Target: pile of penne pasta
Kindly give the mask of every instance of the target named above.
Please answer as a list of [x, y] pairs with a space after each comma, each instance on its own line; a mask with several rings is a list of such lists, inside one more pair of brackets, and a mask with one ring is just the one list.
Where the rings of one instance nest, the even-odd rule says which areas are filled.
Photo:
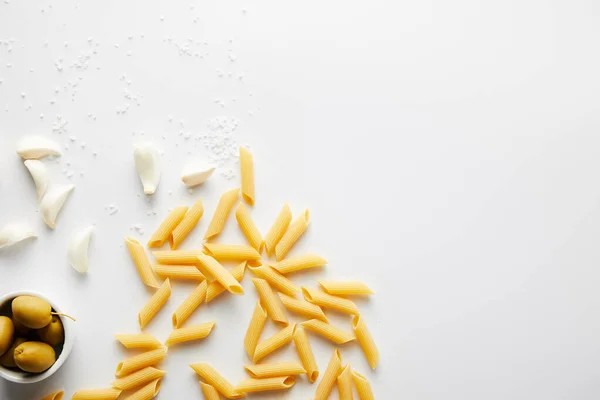
[[[171, 250], [156, 250], [151, 253], [158, 263], [151, 265], [142, 243], [130, 237], [126, 238], [126, 244], [143, 283], [157, 290], [138, 314], [140, 329], [144, 329], [171, 296], [171, 280], [197, 281], [198, 285], [172, 314], [173, 330], [164, 345], [150, 334], [116, 334], [117, 340], [128, 349], [141, 349], [145, 351], [118, 363], [115, 379], [111, 388], [78, 391], [72, 398], [78, 400], [118, 399], [123, 391], [133, 391], [127, 399], [138, 400], [154, 398], [159, 392], [161, 380], [166, 372], [155, 367], [167, 356], [167, 348], [176, 344], [206, 338], [215, 326], [215, 321], [189, 326], [184, 323], [197, 308], [227, 291], [235, 295], [245, 294], [241, 282], [247, 268], [255, 275], [252, 281], [259, 297], [249, 323], [243, 345], [252, 364], [244, 366], [250, 377], [234, 386], [207, 363], [196, 363], [189, 365], [201, 379], [200, 385], [206, 399], [241, 399], [248, 393], [288, 389], [296, 383], [297, 376], [305, 374], [310, 384], [317, 381], [319, 372], [306, 330], [323, 337], [338, 345], [358, 340], [370, 365], [374, 369], [379, 361], [379, 352], [355, 303], [347, 297], [373, 295], [368, 286], [359, 281], [318, 281], [321, 290], [298, 286], [286, 276], [294, 272], [327, 265], [327, 261], [318, 255], [310, 254], [286, 258], [290, 250], [307, 229], [310, 219], [308, 209], [293, 221], [290, 208], [286, 203], [264, 238], [255, 225], [245, 204], [254, 206], [254, 176], [252, 154], [246, 149], [240, 148], [242, 202], [238, 204], [235, 214], [238, 224], [248, 241], [248, 245], [229, 245], [209, 242], [220, 234], [239, 197], [240, 188], [227, 191], [222, 195], [206, 232], [202, 249], [182, 250], [180, 246], [202, 217], [204, 210], [200, 199], [191, 207], [175, 207], [154, 233], [147, 244], [151, 248], [159, 248], [168, 242]], [[342, 363], [340, 351], [336, 348], [317, 387], [314, 400], [326, 400], [337, 383], [340, 399], [352, 399], [355, 386], [361, 400], [375, 399], [366, 378]], [[300, 362], [282, 362], [257, 364], [268, 355], [293, 342]], [[348, 314], [352, 319], [353, 332], [347, 332], [330, 324], [323, 309]], [[269, 319], [282, 327], [274, 336], [260, 340], [263, 329]], [[296, 324], [288, 323], [286, 311], [305, 317], [306, 321]], [[238, 261], [240, 265], [230, 270], [221, 265], [222, 261]], [[262, 261], [263, 250], [269, 256], [274, 256], [276, 261]]]

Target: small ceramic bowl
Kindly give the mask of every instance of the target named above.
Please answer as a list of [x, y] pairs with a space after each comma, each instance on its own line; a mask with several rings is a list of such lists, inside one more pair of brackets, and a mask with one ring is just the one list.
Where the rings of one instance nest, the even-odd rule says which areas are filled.
[[[65, 338], [63, 346], [56, 349], [57, 359], [55, 363], [47, 370], [41, 373], [29, 373], [18, 370], [6, 368], [0, 365], [0, 377], [13, 382], [23, 384], [35, 383], [43, 380], [54, 374], [64, 363], [69, 356], [71, 352], [75, 337], [74, 332], [74, 322], [68, 318], [60, 316], [64, 328]], [[64, 312], [53, 301], [40, 293], [29, 291], [19, 291], [0, 296], [0, 315], [6, 315], [10, 310], [11, 301], [15, 298], [22, 295], [36, 296], [48, 302], [51, 306], [54, 312], [60, 313]]]

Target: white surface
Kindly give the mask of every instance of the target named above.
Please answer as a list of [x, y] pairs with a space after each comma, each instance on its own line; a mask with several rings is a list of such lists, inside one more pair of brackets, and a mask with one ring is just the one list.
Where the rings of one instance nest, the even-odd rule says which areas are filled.
[[[190, 194], [178, 178], [184, 163], [209, 153], [195, 138], [216, 115], [239, 119], [234, 140], [251, 146], [256, 161], [257, 195], [253, 216], [264, 233], [286, 200], [296, 213], [309, 206], [312, 218], [309, 232], [293, 252], [315, 251], [331, 261], [325, 272], [303, 275], [297, 282], [308, 283], [319, 277], [364, 279], [378, 294], [360, 306], [382, 352], [381, 364], [373, 374], [356, 346], [342, 348], [343, 359], [370, 379], [378, 399], [596, 399], [600, 396], [599, 239], [600, 102], [599, 3], [591, 0], [428, 1], [213, 1], [178, 4], [140, 1], [64, 2], [17, 2], [0, 2], [0, 38], [14, 43], [0, 45], [0, 224], [23, 220], [38, 224], [40, 237], [18, 251], [0, 255], [0, 293], [24, 288], [47, 293], [78, 319], [78, 339], [70, 359], [51, 380], [25, 388], [0, 381], [1, 399], [33, 399], [63, 387], [69, 396], [78, 388], [108, 386], [118, 362], [126, 355], [111, 335], [138, 331], [136, 313], [148, 298], [122, 243], [132, 224], [143, 224], [144, 242], [171, 207], [203, 198], [207, 213], [189, 244], [198, 245], [221, 192], [239, 184], [238, 178], [224, 180], [222, 167], [205, 185]], [[227, 296], [192, 316], [192, 322], [217, 320], [217, 328], [206, 342], [172, 350], [163, 366], [168, 372], [159, 396], [164, 399], [201, 398], [196, 376], [186, 364], [206, 360], [235, 383], [245, 375], [242, 339], [256, 297], [247, 276], [244, 297]], [[53, 232], [45, 228], [37, 211], [35, 188], [14, 149], [22, 135], [44, 134], [70, 147], [58, 163], [50, 163], [55, 181], [76, 183]], [[164, 151], [165, 168], [157, 193], [148, 201], [142, 193], [132, 158], [133, 141], [153, 139]], [[98, 226], [91, 248], [89, 273], [82, 277], [68, 266], [66, 251], [70, 235], [92, 222]], [[175, 283], [174, 296], [147, 330], [165, 340], [170, 329], [170, 314], [192, 287]], [[303, 382], [288, 393], [256, 398], [309, 399], [315, 388]], [[324, 369], [334, 347], [313, 338], [320, 369]], [[221, 242], [244, 240], [231, 217]], [[66, 132], [56, 123], [58, 114], [68, 123]], [[105, 207], [112, 204], [120, 211], [110, 216]]]

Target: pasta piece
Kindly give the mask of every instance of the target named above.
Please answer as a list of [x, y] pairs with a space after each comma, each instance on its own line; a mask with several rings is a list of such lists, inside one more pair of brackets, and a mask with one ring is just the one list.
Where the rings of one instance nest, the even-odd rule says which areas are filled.
[[236, 219], [241, 229], [251, 246], [255, 249], [260, 253], [262, 252], [263, 244], [264, 244], [262, 236], [260, 232], [252, 219], [248, 210], [243, 203], [240, 203], [236, 211]]
[[252, 280], [255, 287], [259, 295], [261, 302], [264, 307], [266, 311], [268, 316], [275, 322], [287, 325], [288, 321], [286, 317], [282, 306], [278, 298], [276, 297], [268, 283], [268, 282], [263, 279], [257, 278], [253, 278]]
[[136, 168], [145, 193], [147, 195], [155, 193], [160, 180], [161, 172], [161, 159], [159, 150], [152, 143], [142, 143], [134, 147], [134, 159]]
[[285, 274], [302, 270], [323, 266], [327, 264], [327, 260], [317, 255], [313, 254], [307, 254], [286, 259], [274, 265], [273, 264], [273, 268], [280, 272], [281, 274]]
[[176, 250], [188, 235], [195, 227], [203, 215], [204, 211], [202, 200], [198, 200], [186, 214], [182, 220], [175, 228], [171, 233], [169, 237], [170, 246], [171, 250]]
[[162, 343], [152, 335], [148, 334], [141, 333], [139, 334], [116, 334], [115, 337], [125, 348], [130, 349], [151, 349], [158, 348], [162, 347]]
[[80, 273], [84, 273], [88, 271], [88, 249], [91, 236], [94, 230], [94, 226], [92, 225], [79, 232], [72, 238], [68, 248], [68, 256], [69, 262], [74, 269]]
[[46, 225], [52, 229], [54, 229], [56, 225], [56, 220], [64, 204], [72, 191], [74, 190], [75, 186], [71, 184], [66, 185], [62, 185], [51, 187], [46, 193], [42, 199], [40, 206], [41, 214]]
[[316, 391], [315, 395], [314, 400], [327, 400], [333, 388], [342, 369], [342, 362], [340, 353], [338, 349], [336, 349], [333, 354], [321, 380], [318, 385]]
[[347, 343], [351, 341], [355, 340], [354, 335], [346, 332], [334, 326], [315, 319], [303, 322], [302, 325], [306, 328], [339, 345]]
[[167, 372], [153, 367], [146, 367], [131, 374], [118, 379], [112, 382], [112, 386], [118, 389], [129, 390], [137, 388], [150, 382], [163, 377]]
[[310, 343], [302, 326], [297, 326], [293, 334], [293, 338], [296, 350], [303, 366], [306, 371], [309, 382], [314, 383], [317, 379], [319, 375], [318, 365], [317, 365]]
[[121, 378], [134, 372], [150, 366], [154, 366], [164, 359], [167, 353], [167, 348], [163, 347], [161, 348], [138, 354], [122, 361], [118, 365], [116, 371], [116, 377]]
[[30, 173], [35, 185], [37, 194], [37, 199], [39, 203], [44, 195], [48, 186], [49, 179], [49, 175], [47, 167], [40, 161], [32, 159], [24, 161], [24, 164]]
[[246, 365], [245, 368], [249, 375], [253, 378], [260, 379], [304, 374], [306, 371], [299, 363], [295, 362], [276, 362], [278, 363], [250, 365]]
[[291, 223], [283, 236], [275, 248], [275, 252], [277, 261], [281, 261], [298, 240], [306, 230], [309, 224], [310, 216], [308, 209], [306, 209], [295, 221]]
[[252, 246], [209, 243], [204, 243], [204, 252], [219, 261], [233, 261], [258, 260], [262, 257]]
[[117, 400], [123, 390], [112, 388], [107, 388], [105, 389], [94, 389], [80, 390], [73, 394], [71, 400]]
[[379, 351], [364, 321], [361, 316], [355, 316], [352, 323], [353, 329], [357, 339], [372, 369], [375, 369], [378, 363], [379, 359]]
[[362, 375], [355, 371], [353, 371], [352, 376], [353, 381], [358, 393], [360, 400], [374, 400], [374, 396], [370, 385], [367, 379]]
[[320, 307], [306, 301], [297, 299], [286, 295], [282, 293], [278, 293], [278, 294], [283, 305], [289, 310], [298, 314], [311, 318], [315, 318], [320, 320], [324, 322], [328, 322], [328, 318]]
[[175, 344], [197, 340], [205, 339], [211, 332], [216, 322], [212, 321], [207, 323], [202, 324], [178, 329], [175, 329], [169, 336], [165, 344], [167, 346], [171, 346]]
[[247, 379], [241, 382], [236, 386], [236, 390], [241, 392], [248, 393], [290, 389], [296, 382], [296, 378], [292, 376], [286, 377], [277, 377], [261, 379], [255, 379], [253, 378]]
[[162, 308], [169, 298], [171, 294], [171, 288], [169, 279], [166, 279], [161, 286], [153, 295], [150, 299], [138, 314], [138, 321], [141, 329], [143, 330], [161, 308]]
[[171, 251], [153, 251], [152, 253], [159, 263], [163, 264], [172, 265], [194, 265], [198, 264], [198, 256], [204, 254], [199, 250], [173, 250]]
[[64, 391], [63, 390], [59, 390], [61, 391], [58, 391], [48, 395], [41, 400], [62, 400], [64, 395]]
[[221, 197], [212, 218], [206, 233], [205, 232], [204, 240], [208, 240], [215, 237], [220, 234], [224, 227], [228, 216], [237, 200], [239, 192], [239, 188], [237, 188], [224, 193]]
[[374, 294], [374, 293], [367, 285], [362, 282], [358, 281], [337, 281], [321, 280], [317, 282], [327, 294], [338, 296], [355, 295], [366, 296]]
[[210, 275], [222, 285], [230, 292], [237, 295], [242, 295], [244, 292], [240, 283], [233, 277], [231, 273], [212, 257], [203, 254], [197, 257], [199, 262], [198, 267], [205, 275]]
[[159, 247], [163, 245], [167, 240], [170, 236], [174, 229], [178, 226], [185, 216], [189, 207], [181, 206], [173, 209], [163, 221], [158, 228], [153, 234], [148, 243], [147, 246], [151, 248], [154, 247]]
[[219, 400], [221, 399], [218, 391], [211, 385], [201, 382], [200, 383], [200, 384], [205, 400]]
[[141, 244], [135, 239], [130, 237], [126, 237], [125, 239], [127, 247], [139, 273], [141, 279], [143, 283], [150, 287], [157, 288], [160, 286], [158, 281], [154, 274], [149, 262], [146, 254]]
[[157, 264], [153, 265], [153, 269], [161, 278], [165, 278], [186, 280], [197, 281], [199, 282], [205, 280], [206, 278], [195, 266], [183, 265], [179, 266], [173, 265], [167, 265]]
[[207, 282], [203, 280], [181, 304], [176, 310], [173, 314], [172, 319], [173, 326], [176, 328], [180, 328], [193, 312], [205, 300], [207, 291]]
[[253, 364], [259, 361], [266, 356], [272, 353], [276, 350], [290, 343], [293, 337], [293, 334], [296, 324], [292, 324], [284, 328], [277, 333], [270, 337], [257, 344], [253, 357]]
[[296, 293], [300, 292], [300, 288], [287, 278], [282, 275], [267, 265], [263, 265], [261, 266], [255, 266], [257, 267], [250, 266], [249, 268], [253, 273], [257, 277], [265, 280], [272, 286], [276, 288], [280, 292], [287, 294], [294, 297]]
[[161, 383], [161, 379], [156, 379], [127, 397], [126, 400], [150, 400], [156, 397], [160, 390]]
[[344, 313], [359, 315], [359, 310], [355, 303], [347, 299], [331, 295], [315, 290], [303, 287], [302, 290], [304, 296], [306, 300], [321, 307], [328, 308]]
[[285, 233], [291, 221], [292, 217], [291, 210], [287, 202], [283, 207], [264, 239], [265, 247], [268, 255], [272, 255], [275, 250], [276, 245], [277, 245]]
[[252, 359], [254, 355], [255, 350], [260, 338], [262, 331], [267, 320], [267, 315], [258, 300], [257, 302], [244, 338], [244, 346], [247, 353], [250, 359]]
[[[209, 302], [227, 290], [226, 288], [221, 285], [218, 281], [212, 281], [208, 286], [206, 297], [206, 302]], [[232, 276], [239, 282], [241, 282], [244, 276], [246, 266], [247, 262], [243, 262], [240, 264], [231, 271]]]
[[254, 179], [254, 165], [253, 156], [251, 152], [247, 149], [243, 147], [240, 147], [239, 159], [240, 163], [241, 175], [241, 181], [242, 197], [246, 203], [252, 206], [254, 205], [255, 190]]
[[190, 366], [204, 381], [212, 386], [220, 393], [229, 399], [240, 399], [246, 397], [244, 393], [238, 392], [232, 384], [209, 365], [205, 363], [190, 364]]
[[343, 367], [341, 374], [337, 378], [337, 382], [339, 397], [340, 400], [353, 400], [352, 377], [352, 371], [349, 364], [345, 364], [347, 365]]

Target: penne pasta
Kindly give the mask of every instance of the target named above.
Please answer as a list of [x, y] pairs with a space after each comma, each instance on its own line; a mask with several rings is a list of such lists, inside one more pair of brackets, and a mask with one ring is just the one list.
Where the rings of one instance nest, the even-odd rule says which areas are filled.
[[236, 390], [240, 392], [247, 393], [251, 393], [269, 391], [290, 389], [296, 382], [296, 378], [292, 376], [286, 377], [277, 377], [261, 379], [255, 379], [253, 378], [247, 379], [241, 382], [236, 386]]
[[312, 319], [313, 318], [318, 319], [324, 322], [328, 322], [328, 318], [320, 307], [308, 302], [303, 300], [299, 300], [293, 297], [288, 296], [282, 293], [278, 293], [281, 301], [284, 306], [288, 310]]
[[359, 315], [359, 310], [355, 303], [347, 299], [331, 295], [315, 290], [302, 287], [303, 294], [306, 300], [321, 307], [328, 308], [339, 312], [356, 315]]
[[220, 400], [221, 398], [219, 392], [211, 385], [201, 382], [200, 383], [200, 384], [205, 400]]
[[362, 282], [358, 281], [341, 281], [319, 280], [318, 283], [322, 288], [325, 292], [331, 295], [340, 296], [355, 295], [366, 296], [374, 294], [374, 293], [367, 285]]
[[252, 206], [254, 205], [255, 190], [254, 183], [254, 165], [253, 156], [251, 152], [247, 149], [241, 146], [239, 155], [240, 159], [241, 179], [241, 183], [242, 197], [246, 203]]
[[253, 273], [257, 277], [266, 280], [270, 285], [274, 287], [279, 291], [283, 293], [287, 294], [294, 297], [296, 293], [300, 292], [300, 288], [296, 285], [290, 280], [269, 266], [267, 265], [252, 267], [251, 265], [249, 268]]
[[311, 347], [303, 327], [301, 326], [297, 326], [293, 334], [293, 340], [299, 357], [307, 375], [309, 382], [314, 383], [317, 379], [319, 375], [318, 367]]
[[115, 337], [125, 348], [130, 349], [151, 349], [158, 348], [162, 347], [162, 343], [152, 335], [148, 334], [141, 333], [139, 334], [116, 334]]
[[175, 344], [197, 340], [205, 339], [210, 333], [215, 325], [214, 321], [206, 323], [202, 324], [178, 329], [175, 329], [169, 336], [165, 344], [167, 346], [171, 346]]
[[243, 203], [240, 203], [236, 211], [236, 219], [241, 229], [251, 246], [255, 249], [260, 253], [262, 252], [263, 244], [264, 244], [262, 236], [260, 232], [252, 219], [248, 210]]
[[289, 258], [281, 261], [272, 266], [272, 267], [281, 273], [285, 275], [285, 274], [302, 270], [314, 268], [323, 266], [327, 264], [327, 260], [317, 255], [313, 254], [308, 254]]
[[[209, 302], [227, 290], [226, 288], [221, 285], [218, 281], [212, 281], [208, 286], [206, 297], [206, 302]], [[231, 271], [231, 275], [239, 282], [241, 282], [244, 276], [246, 266], [247, 262], [243, 262], [240, 264]]]
[[189, 210], [179, 224], [174, 228], [169, 237], [169, 241], [171, 250], [176, 250], [185, 239], [188, 235], [195, 227], [203, 215], [204, 211], [203, 205], [201, 200], [198, 200]]
[[162, 278], [177, 279], [184, 280], [197, 281], [199, 282], [205, 280], [206, 278], [195, 266], [189, 265], [172, 265], [154, 264], [153, 268], [157, 275], [158, 275]]
[[71, 400], [117, 400], [123, 390], [112, 388], [106, 388], [104, 389], [90, 389], [77, 391], [71, 398]]
[[280, 377], [304, 374], [306, 371], [302, 366], [302, 365], [296, 362], [276, 362], [278, 363], [247, 365], [244, 367], [249, 375], [253, 378], [260, 379], [276, 377]]
[[150, 382], [163, 377], [167, 372], [153, 367], [146, 367], [131, 374], [118, 379], [112, 382], [112, 386], [115, 388], [125, 390], [129, 390], [137, 388]]
[[188, 207], [181, 206], [179, 207], [175, 207], [168, 215], [151, 237], [147, 245], [149, 248], [155, 247], [159, 247], [163, 245], [167, 240], [170, 236], [174, 229], [178, 226], [185, 216], [188, 210]]
[[180, 328], [193, 312], [205, 300], [207, 291], [207, 282], [203, 281], [194, 289], [175, 311], [172, 316], [172, 323], [174, 328]]
[[166, 346], [161, 348], [138, 354], [122, 361], [117, 365], [116, 374], [117, 378], [121, 378], [132, 373], [147, 367], [156, 365], [165, 358], [167, 351]]
[[291, 209], [287, 203], [283, 207], [264, 239], [265, 248], [268, 255], [272, 255], [275, 250], [276, 245], [277, 245], [285, 233], [291, 221], [292, 217]]
[[279, 332], [257, 344], [252, 360], [254, 364], [259, 361], [266, 356], [272, 353], [282, 347], [288, 344], [292, 341], [294, 331], [296, 324], [291, 324], [279, 331]]
[[357, 339], [372, 369], [375, 369], [378, 363], [379, 359], [379, 351], [364, 321], [361, 316], [354, 316], [352, 323], [353, 329]]
[[149, 262], [146, 254], [141, 244], [135, 239], [130, 237], [126, 237], [125, 239], [127, 247], [139, 273], [142, 282], [148, 286], [155, 288], [158, 288], [160, 285], [154, 274]]
[[254, 286], [255, 286], [262, 304], [266, 311], [268, 316], [275, 322], [287, 325], [288, 323], [285, 313], [279, 299], [276, 297], [267, 281], [259, 278], [254, 278], [252, 279]]
[[232, 384], [209, 365], [205, 363], [195, 363], [189, 365], [204, 381], [212, 386], [220, 393], [228, 399], [240, 399], [245, 397], [245, 394], [238, 392]]
[[169, 279], [166, 279], [158, 290], [154, 293], [150, 299], [138, 314], [138, 321], [141, 329], [143, 330], [146, 326], [160, 310], [168, 300], [171, 294], [171, 288]]
[[349, 364], [346, 364], [343, 368], [341, 373], [337, 378], [337, 382], [339, 398], [341, 400], [353, 400], [352, 375], [352, 371]]
[[240, 245], [235, 245], [211, 243], [204, 243], [204, 253], [220, 261], [236, 261], [259, 260], [261, 257], [257, 250], [250, 246]]
[[333, 388], [342, 369], [341, 361], [342, 362], [340, 353], [338, 349], [336, 349], [333, 354], [320, 382], [318, 384], [314, 398], [314, 400], [327, 400]]
[[197, 256], [204, 254], [199, 250], [173, 250], [171, 251], [153, 251], [152, 254], [157, 260], [160, 264], [175, 265], [196, 265], [198, 262]]
[[244, 291], [240, 283], [234, 278], [230, 272], [226, 269], [217, 261], [213, 258], [207, 255], [202, 254], [197, 257], [199, 263], [197, 266], [203, 274], [211, 276], [230, 292], [237, 295], [242, 295]]
[[300, 217], [290, 224], [285, 233], [279, 242], [275, 247], [275, 253], [277, 261], [281, 261], [298, 240], [303, 234], [307, 228], [310, 220], [310, 215], [308, 210], [305, 210]]
[[42, 400], [62, 400], [64, 395], [64, 391], [62, 390], [55, 392], [44, 397]]
[[254, 355], [255, 350], [258, 343], [265, 324], [267, 320], [267, 315], [258, 300], [257, 302], [244, 338], [244, 346], [247, 354], [250, 359], [252, 359]]
[[224, 193], [221, 197], [212, 218], [207, 231], [204, 236], [204, 240], [209, 240], [219, 235], [223, 229], [230, 212], [238, 198], [239, 188], [237, 188]]
[[360, 400], [374, 400], [374, 396], [370, 385], [366, 378], [362, 375], [355, 371], [353, 371], [352, 376], [353, 381]]
[[354, 335], [346, 332], [334, 326], [315, 319], [311, 319], [313, 320], [306, 321], [301, 324], [302, 326], [339, 345], [347, 343], [351, 341], [355, 340]]
[[160, 390], [161, 383], [161, 379], [156, 379], [127, 397], [126, 400], [150, 400], [156, 397]]

